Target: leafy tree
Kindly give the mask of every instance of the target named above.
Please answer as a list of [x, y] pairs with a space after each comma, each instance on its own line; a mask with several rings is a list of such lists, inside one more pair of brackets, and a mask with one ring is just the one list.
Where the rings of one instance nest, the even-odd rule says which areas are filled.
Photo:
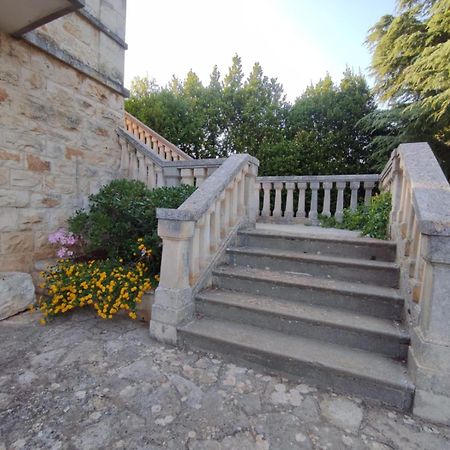
[[[365, 131], [359, 122], [363, 117], [375, 110], [373, 97], [363, 76], [354, 73], [347, 68], [339, 85], [334, 84], [329, 74], [315, 85], [309, 86], [306, 90], [297, 100], [289, 112], [287, 120], [286, 144], [292, 148], [282, 152], [290, 155], [287, 163], [291, 169], [281, 169], [283, 173], [288, 170], [295, 174], [315, 174], [360, 173], [369, 171], [369, 151], [368, 146], [371, 139], [371, 134]], [[271, 169], [281, 170], [280, 166], [273, 167], [272, 163], [263, 164]], [[292, 166], [292, 158], [296, 158], [296, 165]], [[265, 154], [272, 152], [265, 150]]]
[[365, 127], [370, 128], [380, 136], [373, 144], [374, 153], [379, 164], [383, 163], [390, 151], [400, 142], [416, 140], [428, 140], [439, 153], [450, 143], [450, 0], [398, 0], [398, 15], [387, 15], [382, 17], [369, 32], [367, 42], [373, 52], [372, 69], [375, 79], [375, 91], [381, 101], [386, 102], [389, 108], [367, 118]]

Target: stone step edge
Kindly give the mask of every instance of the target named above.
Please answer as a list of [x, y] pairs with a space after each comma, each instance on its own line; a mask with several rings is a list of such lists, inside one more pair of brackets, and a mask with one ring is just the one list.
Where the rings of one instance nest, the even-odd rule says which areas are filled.
[[[303, 276], [299, 274], [286, 273], [259, 269], [250, 269], [239, 266], [222, 265], [215, 268], [212, 273], [215, 276], [237, 277], [248, 280], [254, 280], [273, 283], [291, 287], [296, 287], [314, 289], [329, 292], [338, 292], [353, 296], [364, 296], [387, 300], [396, 301], [403, 304], [404, 300], [397, 289], [393, 288], [370, 285], [340, 280], [334, 280], [310, 276]], [[367, 292], [367, 288], [369, 288], [371, 292]]]
[[267, 256], [286, 260], [310, 262], [325, 265], [329, 265], [342, 266], [350, 268], [362, 268], [370, 270], [392, 270], [399, 271], [399, 266], [395, 263], [376, 260], [377, 261], [354, 258], [339, 257], [322, 254], [303, 253], [297, 251], [279, 250], [267, 248], [258, 248], [243, 246], [238, 247], [231, 247], [227, 248], [227, 253], [248, 255], [261, 256]]
[[[379, 354], [372, 353], [328, 343], [323, 343], [315, 340], [297, 336], [290, 336], [271, 330], [266, 330], [248, 325], [242, 325], [226, 321], [220, 321], [205, 318], [191, 322], [178, 329], [181, 333], [191, 334], [195, 336], [229, 344], [255, 352], [278, 355], [289, 360], [296, 360], [301, 363], [314, 365], [322, 369], [332, 370], [337, 373], [341, 373], [353, 378], [361, 378], [371, 382], [380, 383], [398, 389], [414, 392], [415, 386], [403, 371], [403, 365]], [[277, 339], [266, 339], [265, 348], [261, 345], [264, 341], [261, 335], [266, 332], [278, 336], [283, 340], [289, 340], [298, 345], [301, 342], [318, 347], [333, 349], [334, 361], [329, 357], [321, 361], [310, 357], [290, 354], [286, 351], [286, 345], [282, 345], [282, 349], [275, 349]], [[352, 362], [358, 361], [358, 357], [369, 358], [371, 363], [369, 367], [365, 372], [361, 367], [351, 371], [345, 364], [339, 364], [340, 355], [343, 351], [352, 355]], [[254, 345], [250, 342], [245, 342], [241, 337], [240, 341], [235, 338], [238, 327], [258, 337], [259, 346]], [[383, 370], [383, 377], [377, 377], [372, 367], [378, 367], [383, 364], [387, 364], [392, 368], [395, 364], [397, 372], [394, 377], [387, 377], [388, 371]], [[204, 328], [205, 322], [210, 323], [214, 333], [205, 333]], [[227, 333], [220, 334], [219, 332], [225, 323]]]
[[244, 230], [239, 230], [238, 235], [247, 235], [260, 237], [277, 238], [284, 238], [301, 241], [306, 240], [320, 241], [340, 244], [341, 243], [365, 246], [376, 246], [396, 248], [396, 241], [384, 240], [374, 238], [364, 237], [332, 236], [328, 236], [309, 234], [303, 234], [303, 235], [286, 232], [269, 230], [255, 229], [242, 229]]
[[[258, 305], [246, 303], [245, 299], [256, 298], [254, 296], [244, 293], [221, 289], [214, 290], [209, 289], [200, 292], [196, 297], [196, 301], [208, 302], [214, 304], [219, 304], [249, 311], [259, 312], [264, 314], [277, 316], [288, 320], [292, 320], [341, 329], [361, 334], [369, 334], [379, 336], [383, 336], [394, 339], [398, 339], [400, 343], [408, 344], [410, 341], [410, 335], [400, 326], [396, 326], [394, 322], [389, 320], [361, 314], [356, 314], [348, 310], [319, 306], [315, 306], [304, 303], [298, 303], [288, 300], [271, 298], [264, 296], [258, 296], [273, 303], [273, 308], [270, 309], [262, 305]], [[331, 314], [336, 314], [346, 318], [346, 322], [336, 322], [322, 317], [314, 317], [314, 312], [325, 309]], [[303, 314], [296, 314], [277, 310], [277, 306], [283, 305], [281, 304], [301, 306], [297, 309], [304, 309]], [[382, 323], [385, 328], [384, 330], [378, 330], [374, 328], [366, 327], [362, 327], [360, 321], [362, 315], [362, 320], [366, 322], [377, 322]], [[233, 295], [244, 301], [233, 301], [229, 298], [221, 298], [217, 295], [213, 295], [213, 294], [224, 293], [230, 297]]]

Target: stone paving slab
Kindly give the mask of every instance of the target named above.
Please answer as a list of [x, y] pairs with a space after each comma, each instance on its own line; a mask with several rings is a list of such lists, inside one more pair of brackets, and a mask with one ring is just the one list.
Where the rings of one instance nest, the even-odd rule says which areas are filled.
[[318, 390], [308, 385], [231, 364], [214, 355], [197, 352], [188, 352], [162, 345], [150, 339], [147, 325], [119, 317], [109, 321], [98, 319], [88, 311], [79, 311], [60, 318], [45, 326], [38, 325], [38, 313], [25, 313], [0, 322], [0, 449], [128, 449], [246, 450], [331, 449], [387, 449], [450, 449], [450, 429], [421, 421], [408, 415], [369, 405], [358, 399]]

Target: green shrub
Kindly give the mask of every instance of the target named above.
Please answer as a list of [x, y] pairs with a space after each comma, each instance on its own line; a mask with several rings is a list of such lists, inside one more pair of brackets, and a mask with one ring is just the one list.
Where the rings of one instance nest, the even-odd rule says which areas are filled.
[[372, 198], [369, 206], [359, 205], [355, 211], [352, 211], [348, 208], [344, 209], [342, 222], [337, 222], [334, 217], [330, 217], [320, 216], [319, 219], [322, 226], [336, 228], [354, 230], [360, 230], [363, 235], [380, 239], [388, 239], [388, 233], [389, 217], [391, 210], [391, 196], [389, 192], [385, 192]]
[[164, 187], [150, 190], [140, 181], [122, 179], [113, 181], [104, 187], [96, 194], [89, 197], [89, 209], [77, 211], [69, 220], [69, 230], [80, 237], [84, 242], [85, 249], [90, 258], [101, 258], [122, 259], [126, 262], [133, 260], [136, 256], [136, 243], [139, 238], [143, 238], [144, 245], [152, 250], [153, 256], [153, 264], [152, 273], [158, 273], [159, 269], [161, 253], [161, 244], [157, 232], [156, 207], [177, 208], [194, 192], [194, 187], [183, 185], [175, 187]]

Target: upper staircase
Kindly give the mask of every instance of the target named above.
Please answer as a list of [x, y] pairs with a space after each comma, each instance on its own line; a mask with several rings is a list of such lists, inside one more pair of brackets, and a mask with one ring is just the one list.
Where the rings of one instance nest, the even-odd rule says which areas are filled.
[[197, 294], [195, 301], [196, 320], [180, 328], [178, 336], [180, 344], [222, 353], [238, 361], [256, 364], [272, 371], [301, 378], [310, 383], [383, 403], [401, 410], [408, 410], [412, 403], [414, 388], [406, 373], [405, 363], [410, 338], [401, 323], [403, 306], [403, 299], [399, 291], [399, 267], [395, 264], [396, 248], [393, 242], [337, 235], [293, 235], [259, 228], [239, 231], [236, 245], [227, 247], [227, 262], [213, 269], [213, 286]]

